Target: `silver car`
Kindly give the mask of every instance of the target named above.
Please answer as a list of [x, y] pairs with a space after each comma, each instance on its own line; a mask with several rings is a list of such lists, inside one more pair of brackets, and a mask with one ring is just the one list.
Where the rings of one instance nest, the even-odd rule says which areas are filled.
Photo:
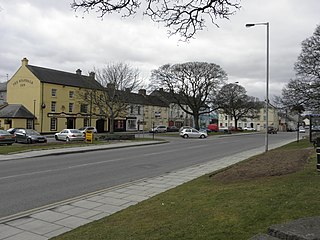
[[15, 137], [15, 141], [18, 143], [19, 142], [31, 144], [32, 143], [47, 143], [47, 138], [36, 131], [32, 129], [19, 129], [14, 132]]
[[58, 140], [67, 141], [65, 142], [74, 141], [83, 141], [85, 138], [84, 134], [79, 130], [77, 129], [64, 129], [60, 132], [55, 134], [55, 139]]
[[184, 138], [206, 138], [208, 136], [206, 132], [202, 132], [197, 130], [198, 129], [190, 128], [186, 128], [188, 129], [184, 129], [180, 132], [180, 136]]

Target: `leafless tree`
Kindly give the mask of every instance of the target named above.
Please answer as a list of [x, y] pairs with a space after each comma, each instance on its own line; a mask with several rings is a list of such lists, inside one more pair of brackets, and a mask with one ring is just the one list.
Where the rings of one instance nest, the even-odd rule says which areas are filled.
[[161, 66], [159, 69], [152, 71], [150, 88], [155, 89], [162, 88], [166, 91], [172, 94], [173, 97], [184, 112], [193, 116], [194, 118], [195, 127], [199, 130], [199, 115], [212, 112], [216, 108], [213, 106], [214, 98], [220, 88], [227, 78], [227, 74], [225, 72], [220, 66], [213, 63], [199, 62], [187, 62], [187, 63], [171, 65], [169, 64]]
[[302, 43], [302, 50], [294, 67], [296, 74], [296, 78], [291, 80], [282, 90], [283, 101], [284, 105], [291, 109], [296, 107], [303, 106], [304, 109], [314, 111], [319, 111], [320, 109], [320, 44], [320, 25], [316, 27], [315, 31], [312, 36], [306, 39]]
[[232, 116], [235, 122], [235, 127], [237, 130], [237, 124], [240, 119], [245, 118], [250, 118], [252, 119], [258, 117], [258, 114], [262, 105], [260, 101], [253, 97], [246, 95], [246, 89], [242, 86], [238, 84], [231, 83], [223, 86], [219, 92], [217, 96], [217, 104], [219, 105], [219, 109], [225, 114], [229, 116]]
[[139, 70], [132, 67], [128, 64], [120, 62], [121, 63], [108, 63], [104, 68], [100, 69], [94, 69], [95, 78], [103, 87], [103, 91], [97, 90], [85, 90], [82, 95], [81, 99], [88, 102], [90, 101], [93, 107], [99, 110], [100, 114], [109, 118], [110, 124], [110, 133], [114, 133], [114, 120], [119, 117], [125, 117], [128, 106], [130, 92], [138, 89], [141, 83], [139, 79]]
[[113, 13], [118, 13], [122, 15], [122, 17], [128, 17], [136, 14], [141, 5], [146, 6], [146, 7], [143, 11], [144, 14], [150, 17], [153, 21], [163, 23], [165, 27], [169, 29], [168, 31], [169, 35], [180, 34], [182, 39], [187, 40], [193, 37], [197, 31], [202, 30], [206, 27], [206, 21], [210, 20], [212, 24], [218, 27], [216, 20], [219, 19], [227, 19], [237, 11], [240, 7], [240, 0], [146, 0], [146, 4], [140, 0], [74, 0], [71, 6], [75, 11], [82, 9], [86, 12], [94, 10], [99, 13], [100, 17], [104, 17], [106, 14]]

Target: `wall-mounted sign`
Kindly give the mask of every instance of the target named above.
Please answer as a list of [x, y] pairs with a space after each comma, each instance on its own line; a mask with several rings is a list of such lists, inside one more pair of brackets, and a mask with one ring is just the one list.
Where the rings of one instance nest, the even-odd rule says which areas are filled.
[[27, 85], [33, 85], [33, 81], [29, 79], [20, 79], [15, 81], [11, 84], [14, 86], [25, 87]]

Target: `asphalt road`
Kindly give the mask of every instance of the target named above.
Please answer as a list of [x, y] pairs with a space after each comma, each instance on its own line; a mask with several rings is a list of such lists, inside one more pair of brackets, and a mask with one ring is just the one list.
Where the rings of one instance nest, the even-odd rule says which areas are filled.
[[[60, 201], [131, 181], [144, 178], [158, 176], [164, 173], [201, 163], [217, 159], [259, 147], [264, 146], [265, 140], [263, 134], [232, 136], [221, 138], [212, 137], [205, 139], [194, 139], [170, 138], [170, 143], [156, 145], [89, 152], [85, 153], [41, 157], [0, 162], [0, 218], [31, 209]], [[296, 137], [296, 133], [280, 133], [273, 135], [269, 135], [269, 143], [271, 144]]]

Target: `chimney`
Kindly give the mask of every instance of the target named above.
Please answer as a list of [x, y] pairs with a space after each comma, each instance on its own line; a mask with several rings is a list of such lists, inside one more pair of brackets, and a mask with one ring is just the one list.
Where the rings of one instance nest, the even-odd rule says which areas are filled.
[[144, 96], [146, 96], [146, 89], [139, 89], [138, 93]]
[[79, 69], [77, 69], [76, 72], [76, 74], [81, 75], [82, 71]]
[[94, 81], [95, 79], [95, 72], [90, 72], [89, 75]]
[[26, 57], [22, 59], [22, 66], [27, 66], [28, 64], [28, 59]]

